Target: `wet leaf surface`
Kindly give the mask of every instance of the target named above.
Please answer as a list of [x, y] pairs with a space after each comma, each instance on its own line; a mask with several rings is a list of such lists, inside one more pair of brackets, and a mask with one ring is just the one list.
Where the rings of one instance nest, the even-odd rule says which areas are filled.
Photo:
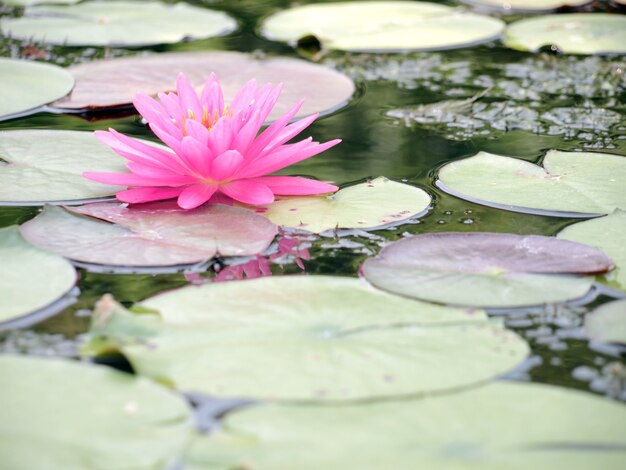
[[604, 304], [586, 316], [584, 327], [586, 333], [591, 339], [606, 342], [612, 342], [626, 344], [626, 299], [622, 299]]

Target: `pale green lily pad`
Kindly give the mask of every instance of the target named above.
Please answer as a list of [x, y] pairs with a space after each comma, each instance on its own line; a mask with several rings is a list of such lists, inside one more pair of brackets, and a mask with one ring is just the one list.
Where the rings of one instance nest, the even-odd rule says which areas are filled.
[[119, 156], [108, 147], [97, 140], [93, 133], [89, 132], [46, 130], [16, 130], [0, 132], [0, 205], [31, 205], [80, 203], [113, 195], [124, 187], [97, 183], [82, 177], [84, 171], [126, 172], [126, 160]]
[[2, 266], [0, 270], [0, 330], [5, 322], [8, 327], [17, 321], [29, 323], [27, 315], [36, 321], [41, 318], [35, 318], [36, 313], [56, 302], [69, 292], [74, 286], [78, 277], [71, 264], [59, 256], [38, 249], [26, 242], [20, 234], [16, 226], [0, 229], [0, 258]]
[[23, 17], [15, 18], [3, 18], [0, 22], [0, 28], [5, 36], [60, 45], [75, 46], [143, 46], [157, 44], [176, 43], [189, 39], [200, 39], [228, 34], [237, 27], [237, 23], [225, 13], [193, 6], [182, 2], [174, 4], [149, 1], [88, 1], [79, 4], [66, 6], [44, 5], [27, 8]]
[[278, 12], [265, 20], [261, 27], [261, 33], [269, 39], [287, 42], [294, 44], [301, 38], [313, 35], [327, 48], [340, 50], [384, 52], [413, 50], [418, 51], [451, 49], [470, 46], [492, 41], [500, 36], [505, 26], [503, 22], [497, 19], [427, 2], [390, 1], [384, 2], [362, 2], [356, 1], [305, 5]]
[[547, 152], [541, 166], [520, 159], [480, 152], [475, 156], [446, 164], [439, 171], [437, 186], [449, 194], [480, 204], [507, 210], [536, 214], [566, 217], [587, 217], [610, 213], [616, 209], [626, 209], [626, 192], [623, 185], [626, 180], [626, 158], [619, 155], [585, 152], [565, 152], [553, 150]]
[[255, 255], [265, 250], [273, 240], [277, 232], [277, 227], [266, 219], [248, 210], [220, 205], [205, 205], [192, 210], [180, 209], [174, 202], [141, 204], [129, 206], [117, 203], [105, 203], [91, 204], [71, 209], [76, 215], [56, 206], [46, 206], [43, 212], [20, 227], [23, 236], [34, 245], [78, 262], [114, 267], [158, 267], [177, 266], [202, 262], [217, 256], [244, 256]]
[[564, 53], [573, 54], [622, 54], [626, 52], [626, 17], [615, 14], [591, 13], [575, 13], [543, 16], [525, 19], [513, 23], [507, 26], [504, 36], [504, 42], [506, 46], [515, 49], [535, 52], [546, 46], [554, 46]]
[[54, 65], [23, 60], [16, 60], [0, 58], [0, 68], [2, 72], [0, 76], [0, 120], [9, 119], [38, 108], [62, 97], [69, 93], [74, 85], [74, 79], [71, 74], [64, 69]]
[[189, 438], [193, 423], [191, 412], [183, 399], [150, 381], [101, 366], [92, 366], [71, 361], [2, 355], [0, 359], [0, 372], [4, 385], [0, 390], [0, 467], [7, 469], [47, 470], [52, 469], [75, 470], [163, 470], [178, 462]]
[[431, 201], [430, 196], [423, 190], [409, 185], [395, 182], [384, 177], [380, 177], [367, 182], [344, 188], [329, 196], [292, 196], [278, 197], [274, 203], [260, 208], [260, 213], [278, 225], [317, 233], [333, 229], [349, 228], [370, 229], [404, 221], [427, 210]]
[[[151, 95], [174, 90], [178, 73], [182, 71], [199, 92], [212, 71], [218, 75], [227, 103], [231, 101], [239, 90], [254, 77], [260, 85], [269, 82], [274, 84], [283, 83], [281, 95], [269, 118], [276, 119], [288, 111], [303, 98], [304, 103], [297, 116], [302, 116], [316, 113], [327, 114], [347, 104], [355, 91], [355, 84], [345, 75], [329, 68], [297, 59], [282, 57], [268, 57], [261, 59], [251, 54], [232, 51], [211, 51], [207, 52], [169, 53], [143, 55], [88, 62], [68, 68], [76, 80], [76, 85], [69, 96], [56, 102], [53, 106], [66, 111], [123, 107], [130, 106], [134, 95], [139, 92]], [[310, 86], [312, 82], [317, 86]]]
[[626, 344], [626, 299], [622, 299], [604, 304], [599, 307], [585, 317], [584, 329], [588, 337], [594, 340]]
[[25, 6], [39, 4], [73, 4], [77, 3], [82, 0], [2, 0], [0, 3], [19, 6]]
[[592, 3], [592, 0], [462, 0], [463, 2], [482, 7], [495, 8], [507, 11], [507, 12], [524, 13], [548, 12], [560, 9], [571, 9], [588, 5]]
[[578, 223], [567, 227], [560, 232], [557, 236], [562, 239], [569, 240], [593, 246], [601, 250], [611, 257], [615, 263], [615, 269], [601, 277], [608, 285], [626, 291], [626, 246], [624, 242], [624, 234], [626, 234], [626, 212], [622, 210], [618, 210], [610, 215], [600, 218]]
[[527, 306], [571, 300], [581, 297], [587, 293], [593, 283], [593, 277], [578, 277], [571, 274], [592, 274], [606, 272], [613, 267], [612, 260], [600, 251], [592, 247], [550, 237], [475, 232], [471, 233], [434, 233], [408, 237], [385, 246], [377, 256], [366, 260], [362, 267], [363, 276], [375, 286], [394, 293], [424, 300], [448, 304], [499, 308]]
[[373, 289], [357, 279], [317, 276], [286, 276], [188, 287], [159, 295], [140, 303], [139, 307], [156, 311], [161, 315], [132, 314], [107, 298], [97, 308], [92, 329], [91, 352], [121, 350], [138, 373], [169, 383], [181, 390], [221, 397], [240, 397], [274, 400], [310, 400], [331, 401], [400, 396], [454, 389], [483, 381], [512, 369], [526, 357], [529, 351], [526, 342], [497, 323], [489, 322], [482, 311], [447, 308], [394, 296]]
[[228, 415], [218, 434], [195, 437], [189, 455], [190, 470], [222, 470], [240, 468], [259, 470], [292, 470], [295, 461], [299, 470], [379, 470], [383, 469], [412, 470], [419, 468], [443, 470], [477, 469], [546, 469], [587, 470], [591, 468], [619, 469], [626, 458], [626, 408], [621, 404], [585, 393], [552, 386], [524, 383], [496, 382], [475, 389], [416, 400], [358, 405], [317, 407], [270, 405], [247, 408]]

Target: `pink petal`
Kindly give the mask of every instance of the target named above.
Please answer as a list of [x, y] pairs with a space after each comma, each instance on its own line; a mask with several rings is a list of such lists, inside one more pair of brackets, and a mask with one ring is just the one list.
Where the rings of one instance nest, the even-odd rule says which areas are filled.
[[212, 181], [223, 181], [231, 177], [241, 165], [244, 159], [242, 155], [237, 150], [229, 150], [216, 157], [211, 164], [211, 169], [209, 174]]
[[319, 116], [319, 114], [315, 114], [299, 120], [287, 126], [273, 138], [271, 142], [265, 147], [264, 151], [268, 151], [273, 149], [278, 146], [283, 144], [290, 140], [312, 124]]
[[194, 183], [197, 181], [195, 178], [187, 176], [173, 175], [165, 177], [148, 177], [140, 176], [129, 173], [117, 173], [95, 172], [84, 172], [83, 176], [89, 179], [103, 183], [125, 186], [137, 186], [141, 187], [150, 186], [169, 186], [174, 187]]
[[217, 110], [220, 117], [223, 113], [224, 107], [224, 100], [222, 90], [219, 81], [214, 73], [211, 73], [204, 86], [200, 99], [201, 103], [207, 110], [207, 112], [212, 113]]
[[165, 108], [158, 101], [143, 93], [138, 93], [134, 95], [132, 102], [137, 111], [149, 122], [157, 122], [168, 118], [168, 114]]
[[255, 178], [254, 181], [267, 185], [275, 195], [311, 195], [331, 193], [336, 191], [340, 188], [330, 184], [302, 177], [278, 176], [268, 176]]
[[267, 185], [251, 180], [237, 180], [222, 186], [220, 186], [220, 191], [233, 199], [246, 204], [259, 205], [268, 204], [274, 201], [274, 195]]
[[180, 176], [179, 174], [175, 173], [168, 169], [159, 168], [152, 165], [147, 165], [139, 163], [133, 162], [129, 162], [126, 166], [132, 173], [139, 176], [151, 178], [155, 177], [160, 178], [172, 176]]
[[254, 98], [257, 86], [256, 80], [252, 79], [246, 83], [243, 88], [239, 91], [233, 100], [230, 107], [234, 112], [236, 112], [246, 108], [250, 105], [250, 103]]
[[193, 171], [193, 174], [200, 179], [206, 179], [210, 174], [211, 162], [213, 159], [213, 155], [209, 148], [199, 142], [191, 136], [187, 136], [182, 139], [181, 144], [181, 150], [179, 155], [185, 162], [188, 168]]
[[256, 154], [260, 155], [266, 146], [284, 129], [286, 125], [299, 111], [305, 101], [301, 100], [288, 112], [275, 121], [263, 132], [262, 132], [250, 147], [249, 153], [253, 155]]
[[217, 190], [218, 186], [199, 184], [194, 184], [184, 189], [180, 194], [177, 201], [179, 206], [184, 209], [193, 209], [203, 204], [209, 200]]
[[180, 106], [180, 103], [178, 97], [175, 93], [159, 93], [158, 96], [160, 101], [166, 110], [170, 117], [176, 120], [176, 121], [180, 121], [183, 115], [183, 111]]
[[130, 203], [141, 203], [162, 200], [173, 198], [178, 196], [183, 189], [179, 188], [143, 187], [145, 188], [136, 188], [118, 192], [116, 195], [117, 199], [123, 202]]
[[193, 114], [195, 119], [201, 119], [202, 117], [203, 110], [195, 90], [192, 85], [183, 73], [179, 73], [176, 84], [178, 96], [183, 113], [186, 118], [192, 117], [188, 115], [190, 110]]

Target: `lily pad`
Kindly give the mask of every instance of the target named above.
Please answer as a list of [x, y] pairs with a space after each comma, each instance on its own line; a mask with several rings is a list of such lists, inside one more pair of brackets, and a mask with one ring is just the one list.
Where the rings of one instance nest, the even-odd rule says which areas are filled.
[[584, 326], [586, 334], [592, 339], [607, 342], [612, 342], [626, 344], [626, 298], [621, 300], [613, 301], [602, 305], [586, 316]]
[[543, 16], [525, 19], [513, 23], [507, 26], [504, 37], [505, 46], [518, 50], [535, 52], [545, 47], [553, 46], [562, 52], [570, 54], [622, 54], [626, 52], [626, 17], [614, 14], [592, 13], [575, 13]]
[[0, 132], [0, 205], [76, 204], [113, 195], [124, 187], [101, 184], [86, 179], [81, 174], [86, 171], [126, 172], [125, 160], [112, 151], [109, 147], [99, 142], [91, 132], [47, 130], [16, 130]]
[[424, 190], [409, 185], [395, 182], [384, 177], [380, 177], [367, 182], [344, 188], [329, 196], [302, 196], [280, 197], [273, 203], [260, 209], [260, 213], [278, 225], [317, 233], [332, 229], [349, 228], [370, 229], [401, 222], [427, 210], [432, 199]]
[[626, 209], [626, 193], [622, 184], [626, 179], [626, 158], [619, 155], [584, 152], [565, 152], [552, 150], [547, 153], [540, 166], [521, 159], [480, 152], [475, 156], [446, 164], [439, 171], [437, 186], [448, 193], [466, 200], [480, 204], [507, 210], [535, 214], [565, 217], [591, 217], [609, 213], [617, 209]]
[[315, 407], [275, 405], [247, 408], [228, 415], [220, 432], [213, 435], [195, 437], [189, 455], [190, 470], [220, 470], [251, 467], [256, 470], [290, 470], [297, 461], [299, 470], [391, 469], [402, 470], [425, 468], [442, 470], [463, 469], [546, 469], [565, 468], [575, 470], [594, 468], [620, 468], [626, 457], [626, 408], [618, 403], [589, 394], [541, 384], [498, 382], [467, 391], [415, 400], [360, 405]]
[[55, 65], [19, 60], [0, 58], [0, 67], [3, 72], [0, 76], [0, 120], [9, 119], [20, 115], [25, 112], [33, 110], [58, 99], [69, 93], [74, 85], [74, 77], [64, 69]]
[[0, 467], [8, 469], [42, 470], [54, 468], [68, 470], [158, 470], [169, 468], [178, 461], [190, 435], [193, 424], [191, 413], [184, 400], [150, 381], [101, 366], [92, 366], [71, 361], [2, 355], [0, 359], [0, 372], [6, 385], [0, 391], [0, 413], [3, 418], [0, 423]]
[[572, 276], [572, 274], [593, 274], [606, 272], [613, 267], [611, 259], [595, 248], [550, 237], [475, 232], [471, 233], [445, 233], [425, 234], [406, 238], [386, 246], [376, 257], [366, 260], [362, 267], [364, 277], [375, 286], [397, 294], [445, 304], [480, 306], [497, 308], [526, 306], [570, 300], [580, 297], [587, 293], [593, 282], [593, 278]]
[[356, 1], [306, 5], [296, 7], [276, 13], [264, 21], [261, 27], [261, 33], [269, 39], [295, 44], [300, 39], [311, 35], [316, 37], [324, 47], [337, 50], [382, 52], [403, 51], [427, 51], [460, 48], [489, 42], [499, 38], [505, 26], [503, 22], [497, 19], [463, 11], [442, 5], [424, 2], [390, 1], [384, 2], [378, 1], [368, 2]]
[[136, 56], [89, 62], [70, 67], [70, 71], [76, 80], [76, 86], [68, 97], [56, 102], [54, 106], [65, 111], [106, 108], [126, 107], [131, 105], [132, 98], [139, 91], [153, 96], [160, 92], [173, 91], [177, 74], [182, 71], [195, 86], [202, 87], [211, 72], [215, 72], [219, 78], [224, 92], [226, 101], [230, 101], [246, 82], [253, 78], [260, 82], [284, 83], [281, 96], [269, 118], [274, 119], [285, 113], [304, 97], [305, 101], [298, 116], [316, 113], [329, 113], [347, 104], [355, 90], [354, 84], [346, 75], [325, 67], [297, 59], [279, 57], [259, 59], [249, 54], [229, 51], [210, 51], [212, 52], [171, 53]]
[[601, 250], [612, 258], [616, 265], [616, 268], [602, 277], [605, 282], [611, 286], [626, 291], [626, 247], [624, 243], [624, 235], [626, 232], [626, 211], [619, 210], [607, 216], [579, 223], [570, 226], [562, 230], [557, 236], [562, 239], [568, 240], [593, 246]]
[[12, 5], [21, 6], [25, 6], [37, 4], [73, 4], [77, 3], [82, 0], [2, 0], [2, 3]]
[[481, 7], [496, 8], [504, 10], [508, 12], [523, 13], [527, 13], [548, 12], [563, 9], [573, 9], [591, 4], [593, 0], [461, 0], [465, 3], [476, 5]]
[[521, 338], [497, 324], [487, 321], [483, 312], [442, 307], [390, 295], [373, 289], [357, 279], [317, 276], [286, 276], [188, 287], [156, 296], [139, 304], [140, 308], [158, 311], [161, 316], [130, 313], [107, 298], [98, 306], [92, 329], [92, 351], [121, 350], [137, 372], [172, 384], [182, 390], [216, 396], [279, 400], [344, 400], [407, 395], [454, 389], [483, 381], [512, 369], [526, 357], [529, 347]]
[[182, 210], [173, 202], [128, 205], [114, 203], [97, 203], [71, 209], [76, 215], [56, 206], [46, 206], [41, 214], [21, 226], [22, 235], [34, 245], [79, 262], [110, 266], [133, 267], [158, 267], [191, 264], [208, 260], [218, 255], [227, 256], [243, 256], [254, 255], [266, 249], [277, 234], [277, 227], [266, 219], [247, 210], [219, 205], [206, 205], [193, 210]]
[[0, 19], [0, 28], [5, 36], [27, 40], [67, 46], [144, 46], [158, 44], [177, 43], [184, 40], [206, 38], [225, 35], [236, 29], [238, 23], [225, 13], [193, 6], [182, 2], [171, 4], [149, 1], [90, 1], [72, 5], [45, 5], [28, 7], [22, 17]]
[[28, 315], [35, 321], [39, 320], [36, 313], [49, 306], [69, 292], [74, 286], [78, 277], [71, 264], [59, 256], [40, 250], [27, 243], [22, 237], [16, 226], [0, 229], [0, 258], [2, 265], [0, 272], [0, 330], [3, 326], [12, 327], [19, 320], [21, 327], [24, 322], [28, 323]]

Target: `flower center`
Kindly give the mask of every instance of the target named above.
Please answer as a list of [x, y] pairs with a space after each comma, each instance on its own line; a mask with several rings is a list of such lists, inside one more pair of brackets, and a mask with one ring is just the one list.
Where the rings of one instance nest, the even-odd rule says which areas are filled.
[[[234, 111], [227, 106], [223, 110], [221, 116], [216, 108], [212, 113], [208, 110], [206, 106], [203, 106], [203, 112], [201, 120], [199, 122], [206, 128], [210, 131], [216, 124], [220, 118], [224, 117], [231, 119], [234, 115]], [[191, 108], [187, 110], [187, 115], [183, 115], [181, 119], [181, 123], [184, 137], [187, 135], [186, 124], [187, 120], [189, 119], [198, 121], [194, 112]]]

